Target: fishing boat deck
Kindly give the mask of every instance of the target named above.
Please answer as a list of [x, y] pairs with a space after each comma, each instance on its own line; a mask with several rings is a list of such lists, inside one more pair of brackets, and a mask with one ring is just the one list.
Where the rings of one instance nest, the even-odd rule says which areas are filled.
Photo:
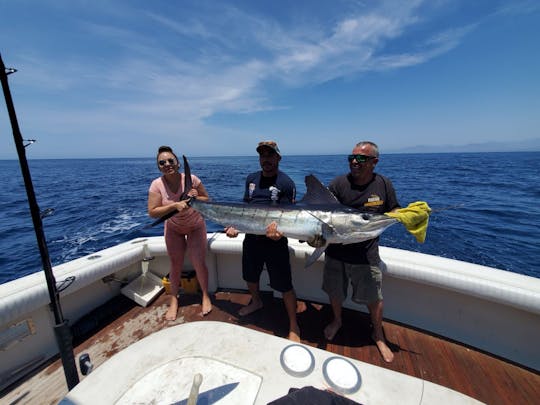
[[[370, 339], [370, 321], [368, 315], [357, 311], [343, 309], [343, 326], [332, 342], [326, 341], [321, 333], [331, 318], [331, 311], [328, 305], [298, 301], [298, 321], [302, 331], [302, 343], [378, 366], [427, 380], [450, 388], [488, 404], [516, 404], [535, 403], [540, 397], [540, 374], [451, 341], [390, 321], [383, 322], [388, 344], [395, 353], [394, 362], [388, 364], [383, 361], [376, 347]], [[243, 292], [221, 292], [215, 294], [213, 298], [214, 310], [204, 318], [200, 314], [200, 297], [196, 295], [182, 295], [178, 319], [173, 322], [164, 321], [163, 317], [167, 309], [168, 297], [163, 294], [145, 309], [123, 296], [118, 296], [82, 319], [73, 326], [76, 359], [81, 353], [88, 353], [95, 367], [134, 342], [156, 331], [185, 322], [210, 320], [238, 324], [252, 329], [286, 338], [288, 331], [288, 322], [282, 301], [267, 293], [263, 294], [264, 308], [243, 318], [237, 316], [238, 309], [249, 302], [249, 295]], [[1, 402], [8, 404], [55, 404], [68, 392], [59, 359], [53, 359], [34, 372], [29, 378], [12, 386], [0, 393]], [[168, 350], [165, 346], [154, 350]]]

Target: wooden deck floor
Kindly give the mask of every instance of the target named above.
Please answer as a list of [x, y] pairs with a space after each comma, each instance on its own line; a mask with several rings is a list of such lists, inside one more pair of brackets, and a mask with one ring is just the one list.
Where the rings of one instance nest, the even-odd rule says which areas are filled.
[[[390, 364], [384, 363], [370, 337], [370, 324], [368, 315], [350, 310], [344, 310], [343, 317], [344, 325], [332, 342], [327, 342], [322, 335], [323, 328], [331, 320], [331, 309], [326, 305], [300, 302], [298, 319], [302, 332], [302, 343], [427, 380], [456, 390], [488, 404], [529, 404], [540, 403], [540, 373], [528, 370], [466, 347], [390, 321], [384, 321], [385, 333], [390, 346], [395, 353], [395, 361]], [[229, 322], [283, 337], [287, 336], [288, 323], [282, 301], [264, 294], [265, 305], [263, 309], [244, 318], [237, 318], [238, 309], [249, 302], [248, 294], [228, 292], [218, 292], [213, 298], [214, 310], [204, 318], [200, 315], [200, 298], [196, 295], [181, 297], [179, 316], [176, 322], [165, 322], [163, 316], [167, 307], [167, 297], [163, 295], [147, 308], [141, 308], [123, 296], [119, 296], [103, 307], [98, 309], [74, 326], [74, 345], [77, 358], [82, 353], [89, 353], [95, 367], [133, 342], [161, 329], [185, 322], [209, 320]], [[0, 394], [1, 404], [55, 404], [68, 392], [59, 360], [53, 360], [39, 369], [30, 378], [11, 387]]]

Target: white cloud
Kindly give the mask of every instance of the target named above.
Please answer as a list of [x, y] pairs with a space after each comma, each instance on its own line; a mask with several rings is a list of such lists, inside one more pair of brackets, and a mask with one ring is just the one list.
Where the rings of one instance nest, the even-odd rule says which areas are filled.
[[[35, 62], [33, 66], [45, 66], [44, 70], [34, 72], [33, 83], [58, 89], [83, 88], [90, 83], [97, 83], [97, 87], [115, 94], [123, 92], [133, 99], [121, 108], [140, 111], [147, 100], [162, 100], [159, 107], [166, 111], [176, 111], [179, 106], [187, 113], [203, 118], [220, 111], [235, 112], [256, 111], [273, 107], [265, 104], [265, 98], [260, 96], [269, 80], [275, 84], [277, 80], [290, 87], [310, 85], [341, 77], [376, 69], [398, 68], [422, 62], [455, 46], [463, 35], [451, 35], [447, 32], [432, 40], [430, 48], [414, 52], [414, 43], [411, 50], [394, 54], [383, 53], [386, 42], [398, 37], [418, 19], [413, 14], [418, 4], [410, 2], [410, 7], [401, 6], [392, 8], [392, 13], [388, 13], [389, 5], [365, 14], [345, 15], [331, 26], [286, 27], [273, 20], [247, 14], [235, 8], [223, 6], [216, 12], [227, 17], [226, 22], [217, 23], [215, 15], [198, 15], [180, 22], [156, 12], [136, 13], [129, 19], [145, 17], [138, 24], [153, 23], [159, 26], [155, 29], [165, 28], [173, 35], [162, 38], [155, 37], [122, 27], [89, 22], [82, 26], [109, 48], [119, 49], [112, 58], [99, 58], [94, 66], [81, 62], [62, 68], [62, 72], [54, 72], [51, 64]], [[196, 49], [187, 51], [190, 59], [173, 51], [171, 44], [178, 38], [179, 43], [189, 39]], [[251, 46], [250, 52], [242, 52], [241, 45]], [[172, 100], [178, 101], [167, 107]], [[242, 27], [242, 33], [235, 27]]]

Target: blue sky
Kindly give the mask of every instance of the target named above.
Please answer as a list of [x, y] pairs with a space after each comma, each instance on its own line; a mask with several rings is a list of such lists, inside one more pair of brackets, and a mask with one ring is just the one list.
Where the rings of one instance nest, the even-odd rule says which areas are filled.
[[[348, 153], [357, 141], [369, 139], [378, 143], [383, 153], [422, 146], [434, 147], [489, 143], [522, 142], [540, 138], [540, 1], [455, 0], [407, 1], [316, 0], [290, 1], [99, 1], [58, 0], [54, 1], [0, 0], [0, 52], [6, 65], [19, 70], [8, 78], [23, 137], [38, 139], [27, 151], [29, 158], [112, 157], [153, 157], [158, 146], [164, 143], [189, 156], [252, 155], [259, 139], [276, 139], [284, 154]], [[3, 100], [0, 104], [0, 159], [13, 159], [17, 156]]]

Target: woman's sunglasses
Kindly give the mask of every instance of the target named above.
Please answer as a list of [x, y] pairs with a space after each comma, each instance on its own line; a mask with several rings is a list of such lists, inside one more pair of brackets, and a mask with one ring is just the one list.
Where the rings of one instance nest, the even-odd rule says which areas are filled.
[[176, 160], [173, 158], [168, 158], [170, 159], [160, 160], [158, 162], [159, 166], [163, 166], [167, 163], [171, 164], [169, 165], [174, 165], [176, 164]]

